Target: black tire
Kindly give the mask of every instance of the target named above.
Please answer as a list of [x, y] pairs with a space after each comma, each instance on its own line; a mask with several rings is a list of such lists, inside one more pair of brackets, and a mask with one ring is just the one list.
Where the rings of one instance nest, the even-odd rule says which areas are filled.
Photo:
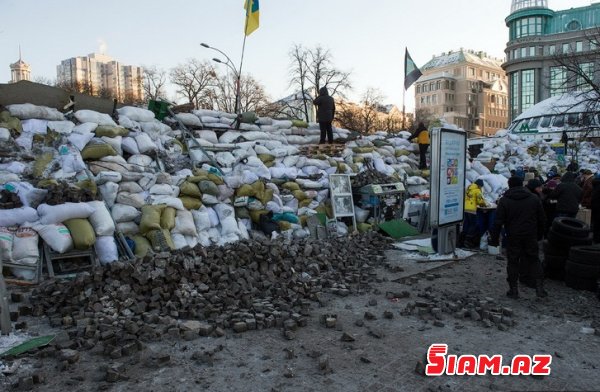
[[578, 290], [585, 290], [594, 292], [598, 290], [598, 285], [596, 280], [587, 279], [575, 277], [569, 274], [565, 274], [565, 284], [569, 287]]
[[558, 269], [546, 268], [544, 272], [545, 277], [552, 280], [563, 281], [565, 278], [565, 273], [564, 269]]
[[567, 258], [566, 256], [561, 256], [545, 255], [544, 260], [544, 264], [546, 268], [563, 270], [565, 266]]
[[556, 232], [570, 237], [579, 238], [588, 238], [590, 231], [590, 227], [584, 222], [580, 220], [568, 217], [556, 217], [552, 223], [552, 230]]
[[566, 273], [570, 275], [584, 279], [588, 279], [597, 280], [600, 275], [600, 266], [596, 266], [584, 264], [580, 264], [569, 260], [566, 262], [565, 269]]
[[569, 256], [569, 260], [581, 264], [595, 266], [600, 266], [600, 246], [596, 245], [597, 246], [578, 246], [570, 248]]
[[548, 240], [553, 246], [560, 247], [567, 247], [585, 245], [591, 245], [593, 240], [589, 237], [585, 238], [581, 238], [571, 237], [557, 232], [551, 229], [548, 234]]
[[542, 247], [544, 255], [553, 256], [567, 257], [569, 254], [569, 248], [564, 246], [561, 247], [559, 246], [554, 245], [547, 240], [543, 240]]

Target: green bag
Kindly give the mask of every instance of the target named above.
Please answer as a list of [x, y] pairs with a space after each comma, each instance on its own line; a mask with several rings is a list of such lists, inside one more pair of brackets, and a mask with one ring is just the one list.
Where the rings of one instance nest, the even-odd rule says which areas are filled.
[[126, 129], [121, 127], [109, 126], [105, 125], [101, 125], [96, 128], [95, 133], [96, 136], [99, 137], [105, 136], [113, 138], [119, 136], [126, 136], [129, 134], [129, 130]]
[[197, 198], [201, 198], [202, 194], [197, 184], [189, 181], [189, 177], [187, 181], [180, 185], [180, 195], [189, 196]]
[[117, 153], [111, 145], [105, 143], [101, 144], [87, 144], [81, 152], [81, 155], [84, 160], [98, 160], [104, 157], [109, 156], [114, 156], [118, 155]]
[[135, 253], [136, 257], [141, 258], [145, 257], [150, 251], [151, 249], [151, 245], [149, 241], [144, 237], [140, 235], [136, 235], [131, 239], [134, 241], [135, 245]]
[[160, 219], [160, 225], [162, 229], [172, 230], [175, 226], [176, 222], [176, 214], [177, 210], [175, 208], [171, 207], [166, 207], [162, 212]]
[[180, 196], [179, 198], [182, 202], [184, 207], [188, 210], [196, 210], [202, 207], [203, 204], [202, 204], [201, 200], [188, 196]]
[[142, 215], [140, 225], [140, 233], [145, 234], [152, 230], [156, 230], [161, 229], [161, 215], [163, 211], [166, 207], [165, 205], [145, 205], [141, 207]]
[[152, 249], [158, 252], [171, 250], [175, 250], [175, 246], [171, 238], [170, 231], [165, 229], [161, 229], [159, 230], [153, 230], [147, 233], [146, 237], [150, 242]]
[[71, 234], [73, 241], [75, 249], [82, 250], [87, 250], [94, 245], [96, 241], [96, 237], [95, 232], [93, 228], [88, 219], [78, 218], [70, 219], [64, 222], [64, 224], [69, 230]]
[[293, 127], [302, 128], [308, 128], [308, 123], [305, 121], [297, 119], [293, 119], [292, 121], [292, 125]]
[[208, 194], [217, 197], [219, 196], [219, 190], [217, 186], [214, 182], [203, 180], [205, 181], [200, 181], [199, 186], [199, 188], [202, 194]]

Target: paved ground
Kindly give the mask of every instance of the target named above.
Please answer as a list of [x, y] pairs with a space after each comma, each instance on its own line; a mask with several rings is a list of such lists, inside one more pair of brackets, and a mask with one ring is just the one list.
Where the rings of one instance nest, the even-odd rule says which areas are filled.
[[[461, 391], [469, 390], [578, 391], [600, 390], [600, 336], [581, 332], [582, 328], [591, 327], [595, 317], [600, 322], [600, 303], [593, 293], [574, 291], [557, 282], [548, 282], [549, 299], [538, 300], [532, 289], [522, 288], [522, 298], [516, 302], [505, 297], [505, 261], [486, 255], [476, 255], [466, 260], [448, 263], [418, 264], [403, 260], [400, 251], [389, 251], [388, 258], [395, 265], [406, 266], [405, 271], [392, 272], [382, 266], [378, 271], [379, 281], [375, 291], [344, 297], [327, 296], [322, 306], [315, 303], [307, 326], [297, 330], [295, 340], [286, 340], [278, 328], [237, 334], [230, 332], [224, 338], [199, 338], [193, 341], [167, 340], [149, 345], [147, 350], [129, 357], [111, 360], [93, 350], [80, 352], [80, 360], [63, 370], [55, 357], [40, 358], [41, 354], [23, 358], [17, 374], [0, 379], [0, 389], [17, 381], [19, 377], [35, 372], [45, 375], [45, 383], [33, 387], [40, 391], [87, 390], [143, 391], [185, 391], [196, 390], [219, 391]], [[433, 343], [448, 343], [450, 354], [502, 354], [508, 358], [520, 353], [531, 354], [547, 353], [553, 355], [551, 375], [540, 379], [527, 376], [464, 376], [428, 378], [414, 372], [417, 362], [423, 359], [428, 346]], [[515, 324], [502, 331], [495, 325], [487, 328], [482, 322], [444, 313], [436, 323], [431, 314], [418, 311], [419, 306], [410, 314], [406, 311], [407, 305], [434, 303], [436, 307], [445, 302], [455, 304], [461, 301], [481, 301], [512, 310]], [[29, 332], [48, 333], [45, 321], [30, 319]], [[106, 381], [107, 370], [110, 366], [120, 371], [124, 379], [114, 382]], [[321, 315], [336, 315], [337, 321], [335, 328], [328, 328], [320, 322]], [[344, 332], [356, 339], [349, 343], [341, 340]], [[365, 320], [365, 312], [371, 312], [377, 319]], [[409, 298], [398, 298], [403, 291], [410, 292]], [[383, 317], [386, 311], [391, 313], [392, 319]]]

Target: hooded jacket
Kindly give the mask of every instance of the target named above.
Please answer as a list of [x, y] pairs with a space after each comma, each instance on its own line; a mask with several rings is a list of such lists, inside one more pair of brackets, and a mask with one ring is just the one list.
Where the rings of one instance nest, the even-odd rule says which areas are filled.
[[487, 206], [480, 187], [477, 184], [473, 183], [469, 185], [465, 194], [465, 212], [470, 213], [476, 213], [478, 205], [479, 206], [483, 207]]
[[533, 237], [540, 238], [543, 234], [546, 220], [541, 200], [524, 186], [517, 186], [506, 191], [502, 198], [499, 200], [494, 225], [491, 231], [491, 237], [492, 241], [497, 243], [502, 226], [504, 226], [508, 237]]
[[335, 114], [335, 104], [334, 99], [330, 96], [326, 87], [322, 87], [319, 91], [319, 95], [313, 102], [314, 105], [317, 106], [317, 112], [316, 116], [317, 122], [332, 122], [334, 118]]
[[579, 203], [581, 202], [583, 191], [575, 182], [575, 173], [568, 172], [563, 175], [560, 183], [552, 193], [550, 193], [549, 198], [557, 200], [556, 209], [557, 213], [571, 213], [569, 214], [577, 213], [579, 209]]

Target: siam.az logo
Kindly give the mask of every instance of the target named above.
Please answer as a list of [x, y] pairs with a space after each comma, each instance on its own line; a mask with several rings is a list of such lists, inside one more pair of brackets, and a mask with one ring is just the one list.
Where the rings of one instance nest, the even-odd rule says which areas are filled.
[[503, 364], [503, 355], [497, 355], [490, 356], [486, 355], [463, 355], [459, 356], [455, 355], [448, 355], [448, 344], [432, 344], [429, 348], [427, 354], [427, 363], [425, 373], [428, 376], [457, 375], [484, 375], [488, 374], [495, 375], [524, 375], [545, 376], [551, 373], [550, 365], [552, 361], [552, 356], [547, 354], [540, 354], [531, 356], [520, 354], [513, 357], [509, 364]]

